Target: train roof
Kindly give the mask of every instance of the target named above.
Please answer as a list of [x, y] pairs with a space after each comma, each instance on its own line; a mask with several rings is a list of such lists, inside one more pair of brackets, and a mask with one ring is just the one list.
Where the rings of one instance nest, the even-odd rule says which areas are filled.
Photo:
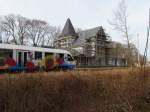
[[67, 50], [59, 49], [49, 48], [35, 47], [22, 45], [18, 45], [8, 44], [0, 43], [0, 49], [12, 49], [16, 50], [14, 49], [18, 50], [31, 51], [44, 52], [60, 53], [63, 53], [70, 54]]

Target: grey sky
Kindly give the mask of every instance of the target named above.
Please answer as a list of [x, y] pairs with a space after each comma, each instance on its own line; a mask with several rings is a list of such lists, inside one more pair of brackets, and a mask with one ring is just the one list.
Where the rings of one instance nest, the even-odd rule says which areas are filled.
[[[13, 13], [14, 14], [19, 14], [26, 17], [30, 18], [46, 20], [47, 21], [52, 25], [59, 26], [63, 27], [63, 26], [65, 22], [68, 17], [72, 20], [73, 25], [82, 29], [86, 29], [102, 25], [106, 30], [107, 33], [111, 36], [113, 40], [122, 41], [124, 41], [123, 40], [118, 32], [114, 31], [110, 25], [108, 23], [108, 19], [112, 19], [112, 11], [116, 9], [117, 5], [120, 0], [0, 0], [0, 15], [5, 15]], [[128, 6], [129, 18], [129, 22], [131, 26], [131, 31], [133, 35], [133, 40], [137, 45], [137, 40], [136, 36], [139, 32], [140, 50], [142, 53], [144, 48], [145, 43], [146, 33], [146, 27], [148, 23], [148, 13], [150, 5], [150, 0], [126, 0], [126, 2]]]

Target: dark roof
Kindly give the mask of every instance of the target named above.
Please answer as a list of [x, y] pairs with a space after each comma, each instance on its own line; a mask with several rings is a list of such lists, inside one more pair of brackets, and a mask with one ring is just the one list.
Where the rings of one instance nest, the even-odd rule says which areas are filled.
[[70, 19], [68, 18], [64, 27], [60, 36], [60, 37], [69, 36], [77, 36], [77, 33], [76, 33], [74, 28], [72, 24]]
[[73, 46], [79, 46], [83, 45], [86, 41], [86, 39], [88, 39], [92, 37], [95, 37], [99, 31], [99, 30], [103, 30], [102, 26], [98, 26], [100, 27], [97, 27], [90, 29], [82, 31], [78, 33], [78, 38], [74, 41]]

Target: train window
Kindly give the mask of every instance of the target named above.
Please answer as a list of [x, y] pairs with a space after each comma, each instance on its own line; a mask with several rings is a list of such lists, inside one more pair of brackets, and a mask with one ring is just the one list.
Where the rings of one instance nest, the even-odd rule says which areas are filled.
[[68, 60], [69, 61], [73, 61], [73, 60], [72, 56], [68, 54], [67, 56]]
[[0, 58], [0, 66], [4, 66], [5, 64], [5, 60], [4, 62], [5, 59], [4, 58]]
[[40, 59], [42, 59], [42, 52], [35, 52], [35, 60]]
[[60, 54], [56, 54], [56, 60], [58, 64], [63, 64], [64, 62], [64, 54], [58, 53]]
[[64, 58], [64, 54], [59, 54], [60, 59], [61, 58]]
[[53, 53], [45, 53], [45, 57], [52, 56], [53, 56]]
[[56, 54], [56, 58], [64, 58], [64, 54], [63, 54], [59, 53], [61, 54]]
[[13, 50], [0, 49], [0, 66], [6, 65], [5, 64], [5, 59], [9, 57], [12, 58], [13, 54]]
[[0, 57], [11, 57], [12, 59], [13, 51], [12, 50], [0, 49]]
[[31, 61], [34, 57], [33, 56], [33, 52], [28, 52], [28, 57]]

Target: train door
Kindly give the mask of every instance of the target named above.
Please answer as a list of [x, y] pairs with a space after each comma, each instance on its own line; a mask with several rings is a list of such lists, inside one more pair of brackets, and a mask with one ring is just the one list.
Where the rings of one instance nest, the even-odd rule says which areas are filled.
[[27, 61], [28, 55], [27, 57], [28, 52], [25, 52], [23, 53], [24, 57], [24, 61], [23, 59], [24, 65], [24, 67]]
[[17, 57], [17, 62], [19, 66], [22, 66], [23, 62], [22, 57], [22, 53], [23, 52], [19, 51], [17, 53], [18, 57], [17, 55], [18, 59]]
[[28, 52], [22, 51], [18, 51], [17, 54], [17, 62], [19, 66], [25, 66], [25, 65], [27, 61], [28, 57], [27, 53], [28, 55]]

